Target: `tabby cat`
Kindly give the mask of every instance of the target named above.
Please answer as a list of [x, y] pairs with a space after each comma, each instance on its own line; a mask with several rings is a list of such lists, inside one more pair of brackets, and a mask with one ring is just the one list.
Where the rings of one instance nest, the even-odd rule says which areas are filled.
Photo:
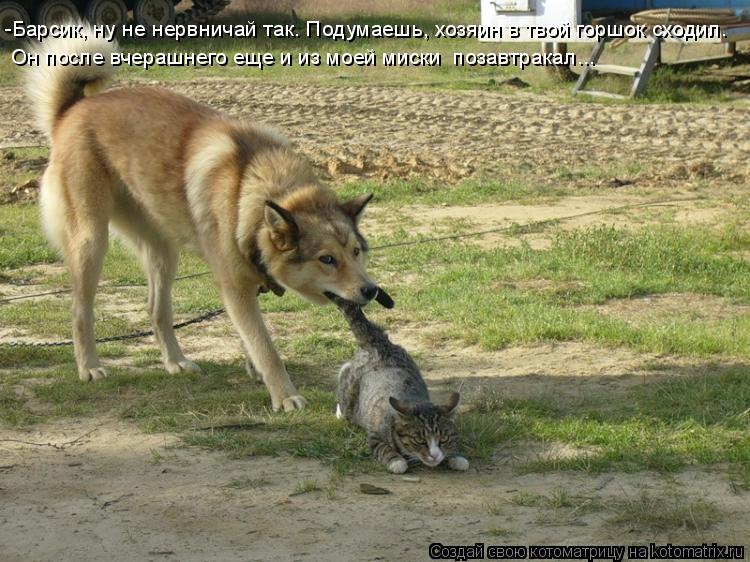
[[432, 468], [446, 461], [451, 469], [463, 471], [468, 469], [469, 462], [457, 453], [456, 446], [457, 433], [452, 417], [459, 403], [459, 393], [453, 393], [445, 406], [431, 403], [426, 385], [417, 366], [403, 348], [392, 343], [381, 328], [369, 322], [359, 305], [335, 297], [331, 297], [345, 315], [360, 348], [351, 361], [343, 365], [339, 374], [337, 397], [338, 401], [336, 416], [366, 429], [369, 444], [376, 458], [392, 473], [405, 473], [409, 461], [421, 462]]

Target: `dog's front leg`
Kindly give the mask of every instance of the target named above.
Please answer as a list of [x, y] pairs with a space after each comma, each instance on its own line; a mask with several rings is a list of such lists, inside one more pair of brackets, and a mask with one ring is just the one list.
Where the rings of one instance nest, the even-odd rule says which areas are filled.
[[283, 363], [270, 338], [262, 318], [257, 297], [257, 287], [253, 286], [239, 288], [233, 284], [226, 284], [221, 287], [222, 297], [228, 313], [243, 341], [243, 345], [254, 368], [260, 375], [270, 394], [274, 411], [281, 409], [288, 411], [305, 408], [306, 401], [297, 391], [290, 379]]
[[257, 381], [262, 381], [263, 380], [260, 374], [253, 364], [250, 354], [246, 345], [243, 339], [241, 337], [241, 342], [243, 351], [245, 356], [245, 366], [247, 374], [252, 378]]

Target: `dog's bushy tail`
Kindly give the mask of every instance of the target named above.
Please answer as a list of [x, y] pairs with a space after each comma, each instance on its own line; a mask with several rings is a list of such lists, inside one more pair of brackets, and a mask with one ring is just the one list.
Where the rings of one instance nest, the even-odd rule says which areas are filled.
[[360, 305], [352, 302], [341, 299], [337, 299], [335, 303], [344, 315], [360, 348], [369, 351], [383, 351], [393, 346], [383, 329], [369, 321], [365, 315]]
[[[95, 38], [93, 30], [90, 25], [83, 23], [70, 24], [81, 27], [86, 38], [57, 38], [49, 39], [33, 47], [33, 52], [39, 55], [39, 66], [29, 66], [26, 72], [26, 92], [31, 101], [38, 126], [50, 137], [56, 121], [65, 110], [84, 97], [95, 94], [107, 85], [115, 70], [111, 64], [111, 54], [116, 51], [116, 44], [101, 38]], [[102, 66], [92, 65], [68, 65], [52, 64], [47, 55], [95, 54], [100, 52], [107, 63]]]

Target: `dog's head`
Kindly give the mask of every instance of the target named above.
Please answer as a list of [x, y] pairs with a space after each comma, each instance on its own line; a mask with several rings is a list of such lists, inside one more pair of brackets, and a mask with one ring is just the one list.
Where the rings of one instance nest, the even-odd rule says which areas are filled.
[[310, 189], [307, 195], [303, 189], [293, 200], [280, 202], [266, 201], [264, 216], [264, 230], [267, 236], [263, 249], [263, 259], [270, 275], [284, 286], [293, 290], [314, 303], [323, 304], [329, 300], [326, 294], [332, 294], [359, 304], [365, 304], [377, 296], [378, 288], [368, 275], [366, 269], [368, 245], [358, 229], [358, 223], [372, 195], [366, 194], [343, 203], [333, 200], [321, 201], [316, 198], [316, 189]]

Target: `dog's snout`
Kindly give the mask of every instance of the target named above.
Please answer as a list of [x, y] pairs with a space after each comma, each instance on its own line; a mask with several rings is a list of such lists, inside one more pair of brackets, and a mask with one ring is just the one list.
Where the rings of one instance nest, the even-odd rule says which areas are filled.
[[369, 301], [373, 299], [377, 295], [378, 291], [378, 287], [374, 285], [364, 285], [360, 290], [365, 299]]

